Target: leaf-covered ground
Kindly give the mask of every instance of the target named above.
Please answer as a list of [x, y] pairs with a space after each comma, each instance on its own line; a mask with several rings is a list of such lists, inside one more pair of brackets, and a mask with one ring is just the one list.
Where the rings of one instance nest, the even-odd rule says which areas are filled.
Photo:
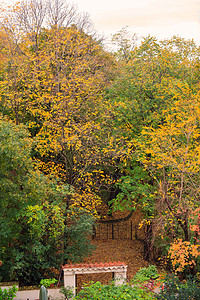
[[[127, 278], [129, 282], [140, 268], [148, 266], [148, 263], [142, 258], [143, 252], [143, 243], [135, 239], [133, 240], [119, 239], [111, 240], [113, 239], [106, 240], [98, 239], [91, 242], [97, 247], [93, 254], [84, 259], [84, 263], [89, 263], [112, 262], [116, 262], [120, 261], [126, 263], [128, 267], [127, 272]], [[77, 286], [79, 291], [81, 285], [90, 281], [99, 281], [103, 283], [109, 282], [112, 278], [112, 273], [102, 273], [98, 274], [77, 275]], [[139, 217], [136, 212], [131, 218], [134, 223], [139, 221]], [[116, 217], [123, 217], [123, 215], [121, 214]]]
[[[143, 267], [148, 266], [148, 264], [142, 257], [143, 246], [141, 242], [134, 240], [107, 240], [102, 241], [98, 240], [99, 241], [93, 241], [93, 244], [96, 245], [96, 249], [92, 255], [88, 257], [84, 260], [85, 263], [106, 262], [120, 261], [126, 263], [128, 267], [127, 272], [127, 280], [131, 280], [138, 270]], [[77, 284], [78, 290], [83, 283], [87, 283], [90, 281], [99, 281], [103, 283], [109, 282], [112, 278], [112, 273], [102, 273], [98, 274], [77, 275]]]

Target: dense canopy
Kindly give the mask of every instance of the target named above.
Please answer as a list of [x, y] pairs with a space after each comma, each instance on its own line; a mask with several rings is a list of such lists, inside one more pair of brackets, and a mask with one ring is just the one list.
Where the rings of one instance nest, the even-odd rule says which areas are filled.
[[[171, 243], [170, 251], [173, 265], [175, 255], [183, 243], [192, 250], [199, 241], [199, 220], [200, 132], [199, 124], [200, 102], [200, 48], [192, 41], [187, 41], [179, 37], [161, 41], [149, 36], [136, 43], [127, 39], [127, 31], [124, 29], [112, 37], [117, 51], [109, 52], [105, 51], [101, 42], [92, 31], [88, 17], [77, 12], [74, 6], [67, 5], [62, 1], [25, 0], [6, 11], [2, 11], [0, 33], [0, 220], [0, 259], [2, 263], [0, 276], [3, 280], [18, 279], [22, 283], [39, 282], [46, 269], [56, 272], [62, 263], [69, 261], [79, 261], [92, 250], [88, 239], [91, 234], [95, 219], [102, 218], [102, 203], [107, 205], [110, 216], [114, 210], [141, 211], [143, 216], [140, 225], [145, 227], [145, 258], [149, 260], [152, 247], [159, 253], [166, 254]], [[183, 269], [187, 264], [179, 261]]]

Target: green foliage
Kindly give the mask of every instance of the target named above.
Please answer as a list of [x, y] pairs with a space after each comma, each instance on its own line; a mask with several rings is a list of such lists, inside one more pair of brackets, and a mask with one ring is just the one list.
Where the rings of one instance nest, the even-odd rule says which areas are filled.
[[[107, 91], [107, 96], [112, 104], [112, 136], [118, 141], [118, 154], [120, 158], [120, 170], [122, 175], [116, 182], [119, 193], [112, 202], [116, 209], [142, 209], [145, 214], [144, 224], [150, 225], [152, 234], [146, 238], [149, 248], [159, 244], [166, 252], [168, 244], [178, 237], [188, 241], [194, 236], [190, 229], [189, 217], [199, 205], [198, 193], [199, 169], [199, 82], [199, 59], [200, 55], [199, 48], [193, 41], [187, 41], [178, 37], [174, 37], [169, 40], [159, 41], [155, 38], [149, 36], [144, 38], [140, 45], [129, 53], [129, 58], [125, 65], [121, 60], [121, 73]], [[139, 178], [136, 166], [146, 172], [147, 176]]]
[[154, 199], [153, 192], [156, 189], [151, 185], [149, 176], [147, 172], [144, 168], [136, 163], [126, 168], [127, 175], [120, 178], [116, 184], [120, 191], [117, 195], [116, 198], [110, 201], [110, 204], [114, 204], [114, 209], [123, 211], [124, 210], [134, 210], [139, 208], [145, 214], [152, 215], [155, 209]]
[[40, 282], [41, 287], [42, 285], [47, 288], [48, 287], [52, 286], [50, 285], [53, 284], [57, 283], [57, 280], [55, 278], [51, 278], [49, 279], [42, 279]]
[[[21, 125], [15, 125], [11, 122], [0, 120], [0, 217], [0, 256], [3, 263], [0, 269], [0, 275], [4, 281], [18, 279], [21, 285], [38, 284], [44, 275], [45, 269], [52, 268], [60, 268], [60, 266], [74, 250], [73, 259], [82, 259], [91, 250], [89, 241], [85, 236], [90, 234], [94, 219], [86, 214], [80, 214], [78, 218], [72, 217], [71, 222], [71, 226], [66, 228], [67, 236], [65, 235], [66, 219], [67, 196], [71, 195], [72, 191], [66, 184], [62, 186], [62, 182], [56, 181], [45, 176], [37, 169], [35, 164], [31, 158], [31, 152], [32, 142], [25, 127]], [[64, 248], [67, 243], [69, 237], [69, 245], [65, 255]], [[69, 222], [70, 218], [66, 221]]]
[[134, 282], [139, 282], [144, 283], [142, 282], [148, 281], [152, 279], [157, 279], [159, 276], [157, 269], [158, 268], [154, 265], [150, 265], [146, 268], [147, 267], [142, 268], [138, 271], [134, 277]]
[[68, 216], [69, 220], [68, 224], [65, 229], [65, 233], [67, 237], [67, 244], [65, 248], [65, 258], [73, 262], [77, 262], [82, 260], [85, 256], [89, 255], [94, 248], [94, 246], [92, 245], [90, 240], [93, 232], [93, 228], [95, 220], [93, 216], [87, 213], [87, 210], [75, 208], [68, 211]]
[[16, 296], [17, 287], [15, 286], [12, 287], [7, 290], [8, 289], [4, 289], [0, 288], [0, 300], [13, 300]]
[[[8, 280], [13, 279], [15, 272], [24, 269], [28, 259], [34, 266], [36, 262], [30, 261], [38, 254], [38, 263], [40, 259], [39, 250], [43, 246], [38, 244], [41, 232], [40, 227], [42, 222], [34, 223], [36, 236], [32, 240], [31, 225], [29, 222], [31, 217], [28, 213], [30, 207], [35, 207], [38, 203], [46, 198], [47, 194], [46, 188], [48, 185], [44, 175], [36, 170], [30, 155], [32, 145], [32, 141], [25, 127], [21, 125], [15, 125], [11, 122], [0, 119], [0, 208], [0, 255], [3, 261], [0, 272], [3, 276], [3, 280]], [[35, 214], [35, 220], [43, 217]], [[38, 245], [37, 252], [35, 251]]]
[[132, 286], [128, 284], [124, 284], [115, 286], [114, 282], [108, 285], [103, 285], [99, 282], [95, 282], [97, 283], [93, 283], [89, 286], [85, 285], [82, 291], [78, 293], [78, 295], [74, 298], [77, 299], [93, 300], [106, 299], [116, 299], [120, 300], [122, 299], [126, 300], [130, 299], [145, 300], [149, 300], [154, 299], [154, 296], [152, 292], [148, 292], [145, 288], [137, 287]]
[[73, 298], [74, 295], [71, 287], [69, 286], [67, 287], [63, 287], [60, 289], [60, 293], [62, 293], [64, 295], [65, 299], [65, 300], [69, 300]]
[[196, 278], [189, 277], [186, 281], [182, 282], [181, 283], [177, 276], [171, 275], [172, 276], [167, 276], [164, 281], [164, 285], [161, 291], [156, 297], [158, 299], [162, 300], [166, 299], [167, 300], [186, 300], [190, 299], [199, 300], [200, 298], [200, 288], [196, 280]]

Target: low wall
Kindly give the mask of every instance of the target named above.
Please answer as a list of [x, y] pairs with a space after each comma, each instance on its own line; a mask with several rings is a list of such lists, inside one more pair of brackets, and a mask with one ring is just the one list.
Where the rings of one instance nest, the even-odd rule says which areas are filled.
[[[15, 296], [14, 300], [34, 300], [39, 299], [39, 289], [37, 290], [31, 290], [17, 291], [16, 294], [16, 298]], [[54, 288], [56, 289], [50, 288], [52, 289], [47, 289], [48, 291], [48, 296], [49, 298], [54, 300], [57, 299], [64, 299], [64, 297], [59, 291], [61, 290], [59, 289]]]
[[[16, 298], [15, 296], [14, 300], [34, 300], [39, 299], [39, 289], [34, 289], [36, 290], [21, 290], [16, 292]], [[48, 297], [53, 300], [64, 300], [64, 295], [59, 292], [61, 290], [58, 288], [51, 288], [46, 290], [48, 290]], [[12, 287], [13, 286], [1, 286], [2, 289], [8, 289]]]
[[[3, 291], [4, 289], [8, 290], [14, 286], [12, 285], [0, 285], [0, 287]], [[15, 284], [16, 287], [19, 288], [18, 285], [19, 284]]]

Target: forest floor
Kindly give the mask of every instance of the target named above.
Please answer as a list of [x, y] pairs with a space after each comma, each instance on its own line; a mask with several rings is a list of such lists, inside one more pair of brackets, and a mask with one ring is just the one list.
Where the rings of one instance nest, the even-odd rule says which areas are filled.
[[[127, 278], [129, 282], [132, 279], [138, 270], [143, 267], [147, 267], [149, 264], [143, 258], [144, 245], [141, 241], [134, 238], [132, 240], [123, 238], [113, 239], [103, 239], [99, 238], [101, 239], [96, 239], [92, 240], [92, 243], [96, 248], [91, 255], [84, 259], [84, 263], [116, 262], [121, 261], [119, 262], [124, 262], [128, 266], [127, 271]], [[83, 282], [87, 283], [91, 281], [99, 281], [102, 283], [107, 283], [112, 280], [112, 273], [102, 273], [100, 274], [93, 274], [77, 275], [77, 285], [78, 291]], [[129, 221], [129, 222], [133, 222], [138, 224], [141, 217], [135, 212]], [[116, 217], [123, 217], [121, 214]], [[124, 236], [127, 234], [124, 232]], [[106, 233], [103, 235], [106, 236]], [[121, 228], [127, 228], [126, 227]]]
[[148, 262], [145, 261], [142, 256], [143, 250], [143, 245], [141, 242], [134, 240], [106, 240], [102, 241], [98, 240], [97, 241], [93, 241], [93, 243], [96, 247], [96, 249], [91, 256], [84, 259], [84, 263], [116, 262], [124, 262], [128, 266], [127, 273], [127, 280], [131, 280], [136, 273], [140, 268], [148, 266]]

